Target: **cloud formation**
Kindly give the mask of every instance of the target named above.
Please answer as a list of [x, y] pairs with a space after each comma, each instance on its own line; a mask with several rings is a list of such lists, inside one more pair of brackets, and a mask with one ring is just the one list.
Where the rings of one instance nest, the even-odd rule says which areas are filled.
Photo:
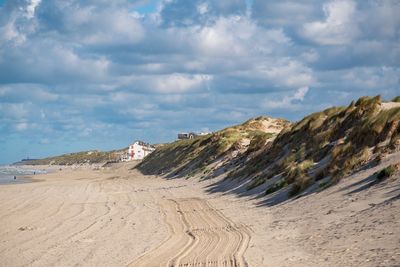
[[295, 120], [308, 113], [332, 105], [342, 105], [361, 95], [381, 94], [388, 99], [399, 93], [400, 35], [400, 0], [376, 0], [360, 1], [344, 0], [278, 1], [252, 0], [198, 0], [194, 1], [172, 0], [6, 0], [0, 7], [0, 149], [7, 152], [0, 157], [0, 162], [12, 161], [27, 155], [34, 157], [85, 149], [109, 149], [126, 146], [133, 139], [160, 142], [172, 140], [178, 131], [207, 129], [214, 130], [263, 114], [282, 117]]

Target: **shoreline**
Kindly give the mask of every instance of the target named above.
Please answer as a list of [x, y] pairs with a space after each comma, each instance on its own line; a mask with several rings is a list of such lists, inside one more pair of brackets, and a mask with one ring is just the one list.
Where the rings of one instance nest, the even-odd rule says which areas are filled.
[[[53, 166], [49, 165], [4, 165], [7, 166], [15, 167], [16, 170], [21, 169], [26, 171], [33, 172], [38, 171], [38, 173], [26, 174], [7, 174], [0, 178], [0, 186], [7, 185], [12, 185], [32, 183], [42, 181], [42, 179], [35, 177], [42, 175], [50, 173], [57, 171]], [[16, 179], [13, 178], [16, 177]]]
[[31, 183], [40, 181], [40, 180], [32, 178], [31, 176], [17, 176], [17, 179], [13, 179], [13, 177], [8, 178], [1, 178], [0, 181], [0, 186], [7, 185], [15, 185]]

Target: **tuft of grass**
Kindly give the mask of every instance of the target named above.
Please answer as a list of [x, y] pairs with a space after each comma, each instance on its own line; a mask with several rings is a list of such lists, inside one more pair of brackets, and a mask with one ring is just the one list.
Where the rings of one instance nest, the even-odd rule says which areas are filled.
[[354, 155], [353, 155], [344, 162], [343, 167], [342, 167], [344, 171], [348, 173], [349, 172], [354, 170], [367, 163], [371, 157], [371, 153], [369, 149], [367, 148], [363, 148], [362, 150]]
[[307, 171], [314, 165], [313, 161], [309, 160], [306, 160], [302, 162], [296, 165], [296, 164], [292, 167], [291, 167], [287, 173], [287, 179], [288, 183], [292, 183], [297, 181], [297, 180], [302, 178], [308, 176]]
[[252, 183], [247, 186], [246, 189], [249, 190], [253, 189], [265, 183], [265, 179], [261, 178], [263, 177], [260, 177], [256, 178], [256, 179], [252, 181]]
[[394, 150], [395, 148], [396, 150], [396, 146], [400, 144], [400, 133], [398, 134], [394, 134], [391, 138], [389, 145], [389, 148]]
[[321, 180], [327, 176], [327, 170], [328, 169], [324, 168], [315, 173], [314, 177], [315, 181], [317, 181]]
[[299, 168], [304, 171], [308, 171], [314, 164], [315, 163], [311, 160], [306, 160], [304, 161], [299, 164]]
[[332, 181], [328, 180], [329, 181], [324, 181], [319, 184], [320, 191], [321, 190], [323, 190], [327, 188], [332, 185]]
[[381, 181], [389, 177], [390, 177], [396, 172], [397, 168], [393, 165], [389, 165], [381, 170], [377, 173], [376, 178], [379, 181]]
[[293, 183], [291, 188], [289, 192], [289, 196], [291, 197], [297, 195], [303, 191], [312, 184], [312, 179], [308, 176], [303, 176], [301, 177], [300, 177]]
[[287, 186], [288, 186], [288, 184], [286, 180], [287, 179], [283, 179], [279, 181], [270, 186], [265, 192], [265, 195], [268, 195], [277, 191]]

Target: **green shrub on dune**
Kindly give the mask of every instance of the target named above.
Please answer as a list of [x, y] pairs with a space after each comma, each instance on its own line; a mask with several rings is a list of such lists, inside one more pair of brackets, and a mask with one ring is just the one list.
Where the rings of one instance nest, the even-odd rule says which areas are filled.
[[389, 165], [381, 170], [377, 173], [376, 178], [379, 181], [381, 181], [387, 178], [392, 176], [397, 170], [397, 168], [393, 165]]
[[393, 102], [400, 102], [400, 96], [397, 96], [393, 98], [392, 101]]

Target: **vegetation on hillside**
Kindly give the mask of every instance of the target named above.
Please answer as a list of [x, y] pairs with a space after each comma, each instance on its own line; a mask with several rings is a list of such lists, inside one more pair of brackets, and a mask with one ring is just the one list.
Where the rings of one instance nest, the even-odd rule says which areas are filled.
[[[169, 177], [189, 177], [196, 175], [204, 179], [221, 175], [226, 179], [248, 182], [245, 189], [250, 190], [261, 187], [267, 195], [286, 188], [289, 196], [297, 195], [314, 185], [321, 190], [337, 182], [342, 178], [360, 168], [379, 162], [384, 154], [400, 149], [400, 106], [395, 102], [400, 102], [400, 97], [395, 97], [391, 103], [383, 104], [379, 95], [375, 97], [363, 97], [345, 107], [332, 107], [320, 112], [313, 113], [294, 124], [282, 119], [274, 119], [267, 117], [259, 117], [205, 136], [200, 136], [193, 139], [180, 140], [167, 144], [158, 145], [155, 151], [144, 159], [137, 167], [143, 174], [165, 174]], [[108, 152], [90, 151], [69, 154], [26, 162], [23, 164], [44, 164], [63, 165], [103, 163], [118, 160], [122, 150]], [[378, 180], [392, 175], [394, 168], [386, 168], [376, 175]]]
[[[266, 142], [276, 136], [276, 132], [289, 125], [288, 121], [280, 119], [273, 119], [266, 117], [260, 117], [246, 121], [243, 124], [227, 128], [209, 135], [197, 137], [193, 139], [179, 140], [169, 144], [165, 144], [156, 149], [156, 151], [149, 155], [138, 167], [144, 174], [152, 174], [171, 173], [171, 176], [190, 176], [203, 171], [204, 176], [211, 176], [216, 169], [207, 166], [223, 158], [228, 158], [232, 157], [232, 153], [248, 149], [253, 150], [257, 150], [264, 146]], [[275, 127], [274, 129], [269, 127]]]
[[37, 159], [28, 161], [24, 161], [23, 164], [28, 165], [63, 165], [86, 164], [96, 164], [109, 162], [118, 161], [120, 157], [121, 150], [115, 150], [113, 151], [109, 151], [105, 152], [99, 151], [87, 151], [75, 153], [66, 154], [58, 156], [41, 159]]
[[[241, 178], [246, 177], [254, 180], [258, 180], [257, 184], [261, 184], [265, 181], [277, 175], [282, 176], [286, 185], [291, 185], [290, 195], [295, 195], [301, 192], [316, 182], [325, 178], [329, 179], [331, 183], [335, 183], [341, 178], [369, 162], [374, 152], [379, 151], [383, 152], [395, 148], [398, 143], [400, 132], [400, 107], [396, 107], [385, 110], [381, 108], [381, 98], [378, 96], [373, 98], [367, 97], [360, 98], [357, 102], [353, 102], [347, 107], [337, 107], [311, 114], [281, 133], [275, 140], [269, 149], [259, 154], [243, 165], [239, 166], [229, 174], [230, 178]], [[383, 141], [387, 141], [387, 145], [384, 145]], [[260, 175], [253, 175], [260, 172]], [[270, 192], [269, 187], [266, 192]]]
[[[384, 109], [379, 95], [375, 97], [363, 97], [345, 107], [333, 107], [310, 115], [290, 126], [288, 122], [282, 120], [279, 135], [270, 132], [262, 127], [265, 117], [250, 120], [240, 125], [228, 128], [210, 135], [190, 140], [183, 140], [165, 145], [159, 148], [138, 166], [141, 171], [148, 174], [155, 174], [166, 173], [172, 176], [189, 176], [200, 173], [204, 177], [222, 174], [217, 170], [222, 170], [227, 179], [250, 180], [247, 186], [248, 191], [263, 185], [266, 194], [270, 194], [288, 186], [288, 193], [293, 196], [298, 194], [317, 183], [321, 189], [338, 182], [341, 178], [366, 165], [377, 161], [383, 153], [387, 153], [400, 147], [400, 106], [391, 104]], [[245, 140], [249, 141], [247, 145], [243, 145]], [[392, 101], [399, 101], [399, 96]], [[273, 178], [273, 182], [266, 183]]]
[[387, 178], [392, 176], [397, 170], [397, 167], [394, 165], [390, 165], [380, 170], [376, 175], [376, 179], [379, 181], [381, 181]]

